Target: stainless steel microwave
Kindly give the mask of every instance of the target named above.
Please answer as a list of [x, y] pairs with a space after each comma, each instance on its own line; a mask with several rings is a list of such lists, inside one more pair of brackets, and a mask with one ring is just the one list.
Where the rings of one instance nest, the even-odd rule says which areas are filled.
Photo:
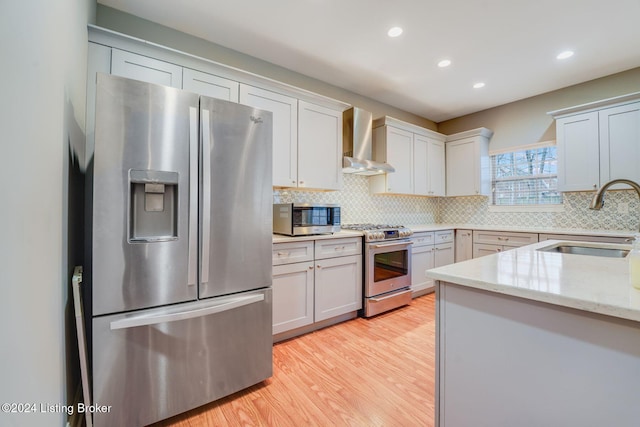
[[290, 204], [273, 204], [273, 232], [279, 234], [293, 236], [334, 233], [340, 231], [340, 205], [327, 204], [288, 203]]

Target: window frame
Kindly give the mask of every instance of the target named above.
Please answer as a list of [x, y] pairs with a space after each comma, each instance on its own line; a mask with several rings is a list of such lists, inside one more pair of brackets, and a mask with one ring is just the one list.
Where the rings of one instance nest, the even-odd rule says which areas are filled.
[[556, 146], [556, 141], [552, 140], [531, 144], [489, 151], [490, 167], [490, 175], [491, 193], [488, 206], [490, 212], [558, 212], [564, 210], [564, 198], [562, 192], [558, 191], [562, 200], [558, 203], [530, 204], [504, 205], [494, 204], [496, 198], [495, 193], [496, 182], [510, 182], [531, 179], [531, 177], [540, 178], [555, 178], [557, 181], [557, 168], [556, 173], [535, 175], [528, 175], [520, 177], [496, 178], [495, 164], [495, 156], [510, 153], [514, 153], [524, 152], [528, 150], [536, 150], [548, 147]]

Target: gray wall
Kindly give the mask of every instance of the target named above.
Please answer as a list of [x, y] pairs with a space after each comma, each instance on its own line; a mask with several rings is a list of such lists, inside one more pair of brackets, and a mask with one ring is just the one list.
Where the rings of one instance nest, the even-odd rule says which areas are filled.
[[[69, 313], [69, 264], [75, 261], [69, 242], [76, 239], [77, 230], [70, 232], [69, 216], [70, 196], [69, 183], [74, 147], [83, 148], [86, 81], [87, 22], [95, 15], [95, 0], [35, 0], [22, 2], [3, 2], [0, 18], [0, 50], [3, 64], [0, 82], [0, 127], [2, 134], [0, 180], [2, 238], [0, 242], [0, 282], [2, 289], [0, 310], [0, 403], [35, 403], [39, 412], [39, 404], [70, 404], [69, 397], [75, 390], [74, 379], [67, 365], [74, 350], [71, 331], [65, 313]], [[65, 413], [8, 414], [0, 411], [0, 426], [62, 426], [67, 418]]]
[[640, 67], [627, 71], [540, 95], [443, 122], [438, 124], [438, 131], [445, 134], [450, 134], [480, 127], [486, 127], [494, 131], [490, 144], [490, 149], [500, 149], [555, 139], [555, 124], [553, 118], [546, 112], [640, 91]]
[[263, 76], [360, 107], [372, 112], [375, 118], [386, 115], [433, 130], [437, 129], [436, 124], [432, 121], [346, 90], [292, 71], [207, 41], [102, 5], [98, 5], [96, 22], [99, 26], [172, 48]]

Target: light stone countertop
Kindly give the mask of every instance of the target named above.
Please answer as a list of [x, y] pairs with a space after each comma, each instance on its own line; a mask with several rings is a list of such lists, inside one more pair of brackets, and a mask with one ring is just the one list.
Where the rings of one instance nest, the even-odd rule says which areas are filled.
[[630, 237], [638, 231], [620, 230], [606, 230], [584, 229], [549, 227], [538, 227], [534, 226], [528, 227], [499, 226], [485, 225], [457, 224], [418, 224], [416, 225], [407, 225], [406, 227], [411, 229], [414, 233], [455, 229], [491, 231], [522, 232], [530, 233], [551, 234], [578, 235], [606, 236], [611, 237]]
[[308, 235], [304, 236], [289, 236], [277, 234], [273, 234], [272, 243], [283, 243], [299, 241], [319, 240], [332, 239], [344, 238], [351, 237], [359, 237], [363, 236], [363, 233], [359, 231], [341, 230], [340, 232], [331, 234]]
[[[634, 289], [629, 283], [628, 259], [624, 258], [611, 258], [596, 256], [566, 254], [538, 251], [539, 248], [561, 243], [561, 241], [550, 240], [429, 270], [426, 275], [435, 279], [470, 287], [513, 296], [625, 319], [640, 321], [640, 290]], [[583, 245], [592, 245], [604, 247], [629, 249], [631, 245], [579, 243]], [[578, 242], [563, 242], [570, 245]]]
[[[423, 224], [405, 225], [415, 233], [422, 232], [428, 232], [455, 229], [477, 230], [490, 231], [502, 231], [555, 234], [578, 235], [607, 236], [610, 237], [629, 237], [634, 235], [635, 231], [615, 230], [572, 229], [548, 227], [520, 227], [498, 226], [475, 225], [465, 224]], [[362, 236], [362, 232], [350, 230], [341, 230], [339, 233], [302, 236], [289, 236], [273, 234], [273, 243], [281, 243], [299, 241], [331, 239], [349, 237]]]

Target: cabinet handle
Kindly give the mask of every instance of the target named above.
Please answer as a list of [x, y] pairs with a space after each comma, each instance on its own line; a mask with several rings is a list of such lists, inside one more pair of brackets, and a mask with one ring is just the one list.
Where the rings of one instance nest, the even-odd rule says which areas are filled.
[[496, 251], [496, 252], [500, 252], [503, 250], [501, 248], [497, 248]]
[[300, 186], [301, 185], [304, 185], [304, 181], [299, 181]]
[[341, 247], [337, 247], [333, 248], [337, 251], [340, 250], [345, 250], [345, 246], [339, 246]]
[[277, 255], [280, 256], [287, 256], [291, 253], [287, 252], [277, 252]]

